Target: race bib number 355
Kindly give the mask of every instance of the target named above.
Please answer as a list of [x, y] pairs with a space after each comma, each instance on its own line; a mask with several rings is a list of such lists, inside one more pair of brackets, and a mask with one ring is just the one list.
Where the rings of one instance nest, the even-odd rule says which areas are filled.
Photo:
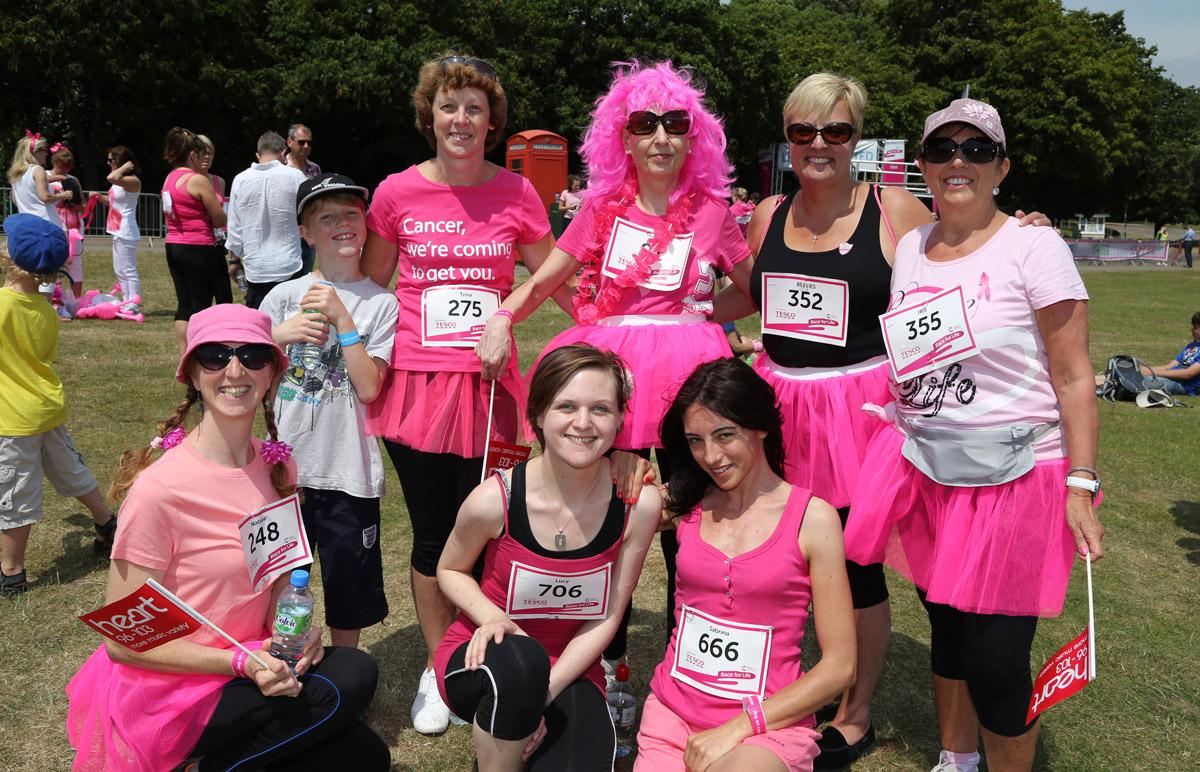
[[612, 567], [611, 562], [590, 571], [571, 573], [553, 571], [513, 561], [505, 612], [512, 620], [540, 618], [558, 619], [601, 620], [606, 618]]
[[880, 315], [880, 320], [886, 349], [895, 381], [903, 382], [974, 355], [979, 351], [968, 321], [965, 300], [961, 287], [956, 286], [917, 304]]
[[426, 347], [449, 347], [472, 348], [481, 337], [485, 324], [498, 308], [501, 300], [499, 291], [493, 289], [463, 285], [428, 287], [421, 294], [421, 309], [422, 345]]
[[675, 652], [671, 673], [673, 677], [709, 694], [731, 700], [738, 700], [751, 695], [764, 696], [772, 637], [772, 627], [728, 621], [683, 604], [680, 610], [681, 620], [676, 631]]

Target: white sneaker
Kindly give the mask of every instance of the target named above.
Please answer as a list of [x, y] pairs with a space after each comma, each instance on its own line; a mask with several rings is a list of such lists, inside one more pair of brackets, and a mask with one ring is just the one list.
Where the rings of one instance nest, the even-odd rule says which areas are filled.
[[977, 772], [980, 757], [977, 752], [972, 754], [964, 761], [954, 762], [949, 756], [947, 751], [942, 750], [939, 755], [939, 763], [929, 772]]
[[411, 718], [414, 729], [420, 733], [428, 735], [436, 735], [446, 731], [451, 715], [450, 710], [443, 701], [438, 690], [435, 675], [433, 669], [425, 669], [421, 676], [416, 696], [411, 709]]

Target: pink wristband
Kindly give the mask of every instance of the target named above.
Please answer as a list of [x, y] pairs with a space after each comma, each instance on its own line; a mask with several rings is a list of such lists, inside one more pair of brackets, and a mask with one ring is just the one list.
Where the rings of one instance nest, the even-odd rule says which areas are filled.
[[245, 668], [246, 663], [248, 658], [247, 654], [239, 649], [234, 652], [231, 666], [234, 676], [242, 678], [249, 678]]
[[509, 319], [510, 323], [514, 321], [513, 312], [503, 308], [499, 308], [494, 314], [494, 316], [505, 317]]
[[752, 727], [753, 734], [758, 735], [767, 731], [766, 721], [763, 712], [760, 698], [754, 695], [743, 698], [742, 702], [744, 710], [748, 716]]

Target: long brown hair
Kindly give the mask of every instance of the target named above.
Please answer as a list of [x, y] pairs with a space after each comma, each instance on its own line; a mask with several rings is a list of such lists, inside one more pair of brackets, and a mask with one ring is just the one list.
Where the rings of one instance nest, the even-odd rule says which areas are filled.
[[[119, 505], [139, 474], [153, 462], [154, 448], [148, 444], [145, 448], [125, 451], [119, 459], [114, 479], [108, 490], [108, 497], [115, 505]], [[188, 383], [185, 399], [178, 404], [173, 413], [156, 426], [157, 437], [164, 437], [176, 427], [186, 429], [186, 421], [193, 405], [201, 401], [200, 394], [193, 384]], [[270, 480], [277, 493], [282, 498], [296, 491], [294, 481], [284, 461], [270, 465]], [[264, 419], [269, 437], [273, 442], [278, 440], [277, 430], [273, 408], [274, 388], [269, 388], [263, 398]]]

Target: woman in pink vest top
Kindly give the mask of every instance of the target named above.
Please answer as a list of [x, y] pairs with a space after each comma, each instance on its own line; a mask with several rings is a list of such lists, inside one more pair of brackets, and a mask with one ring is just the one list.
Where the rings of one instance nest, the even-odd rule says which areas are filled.
[[[661, 502], [657, 489], [647, 485], [635, 505], [624, 504], [611, 480], [606, 454], [623, 424], [628, 394], [625, 365], [617, 356], [585, 344], [558, 348], [544, 356], [532, 379], [527, 409], [544, 453], [479, 485], [464, 503], [438, 565], [437, 578], [444, 593], [460, 610], [434, 654], [439, 692], [457, 716], [474, 722], [474, 743], [480, 769], [521, 769], [525, 760], [530, 770], [611, 770], [617, 744], [607, 709], [600, 655], [615, 633], [640, 575], [645, 555], [660, 520]], [[481, 582], [472, 573], [480, 555], [485, 555]]]
[[[669, 504], [679, 546], [676, 565], [675, 631], [653, 676], [639, 731], [636, 770], [810, 770], [818, 751], [813, 712], [854, 682], [856, 654], [855, 628], [838, 514], [831, 505], [783, 479], [782, 419], [774, 390], [746, 364], [735, 358], [704, 363], [683, 383], [663, 420], [662, 439], [671, 467]], [[822, 660], [806, 674], [801, 667], [801, 645], [811, 601]]]

